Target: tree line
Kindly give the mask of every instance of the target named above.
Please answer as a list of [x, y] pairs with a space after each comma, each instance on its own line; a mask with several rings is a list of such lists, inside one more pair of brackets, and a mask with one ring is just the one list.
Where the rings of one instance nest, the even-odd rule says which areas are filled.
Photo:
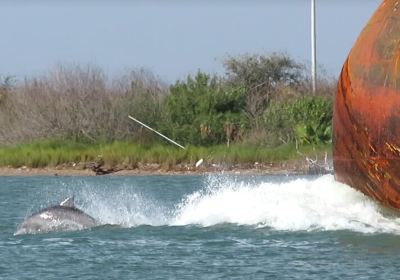
[[273, 147], [285, 143], [312, 144], [327, 143], [331, 141], [332, 98], [335, 87], [335, 80], [324, 77], [319, 79], [316, 93], [312, 95], [310, 79], [306, 66], [283, 54], [274, 54], [268, 55], [242, 55], [223, 59], [225, 74], [211, 74], [200, 71], [170, 85], [164, 82], [153, 73], [142, 69], [130, 71], [120, 77], [110, 80], [100, 68], [95, 66], [56, 66], [47, 75], [16, 81], [9, 77], [0, 78], [0, 145], [7, 145], [48, 139], [69, 140], [98, 143], [118, 141], [131, 141], [146, 143], [163, 141], [127, 118], [129, 114], [184, 145], [206, 146], [219, 144], [244, 143]]

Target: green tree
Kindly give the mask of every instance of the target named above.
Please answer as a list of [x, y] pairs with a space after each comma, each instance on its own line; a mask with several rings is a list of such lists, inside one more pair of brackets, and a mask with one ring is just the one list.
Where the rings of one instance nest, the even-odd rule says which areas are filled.
[[277, 54], [275, 53], [269, 56], [257, 55], [244, 55], [237, 57], [228, 57], [223, 63], [226, 70], [227, 78], [227, 82], [233, 86], [245, 92], [246, 97], [243, 109], [254, 128], [259, 128], [260, 121], [261, 117], [265, 110], [269, 105], [274, 96], [282, 86], [294, 87], [298, 85], [302, 79], [302, 74], [305, 67], [283, 54]]
[[185, 81], [179, 81], [170, 87], [170, 94], [166, 99], [166, 114], [162, 126], [163, 131], [167, 133], [183, 143], [198, 144], [212, 144], [221, 143], [226, 140], [225, 128], [227, 123], [235, 124], [236, 130], [243, 126], [243, 116], [241, 112], [244, 101], [244, 94], [240, 91], [225, 87], [221, 80], [214, 76], [209, 75], [199, 71], [194, 77], [189, 76]]

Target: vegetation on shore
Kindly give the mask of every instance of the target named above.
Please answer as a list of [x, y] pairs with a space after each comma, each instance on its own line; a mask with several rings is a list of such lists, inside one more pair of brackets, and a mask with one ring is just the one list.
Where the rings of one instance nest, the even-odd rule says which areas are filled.
[[118, 142], [98, 144], [80, 143], [73, 141], [53, 141], [42, 141], [26, 144], [20, 144], [12, 147], [0, 148], [0, 166], [5, 166], [17, 168], [25, 166], [32, 168], [53, 167], [62, 166], [68, 168], [84, 169], [90, 167], [90, 164], [100, 161], [107, 167], [118, 167], [124, 169], [134, 169], [140, 167], [140, 165], [159, 164], [160, 168], [173, 170], [179, 166], [183, 168], [193, 168], [199, 159], [204, 159], [205, 165], [216, 164], [230, 166], [263, 163], [267, 164], [299, 159], [304, 160], [304, 155], [322, 155], [331, 145], [305, 146], [298, 148], [289, 144], [271, 148], [252, 145], [234, 144], [229, 147], [225, 145], [217, 145], [209, 147], [200, 147], [190, 146], [183, 150], [170, 145], [153, 144], [149, 145], [125, 142]]
[[[265, 55], [246, 55], [225, 58], [224, 63], [225, 75], [213, 75], [199, 71], [193, 76], [189, 75], [185, 80], [180, 80], [169, 86], [153, 74], [142, 69], [130, 72], [119, 78], [110, 81], [100, 68], [89, 66], [57, 67], [46, 76], [26, 79], [18, 82], [9, 77], [0, 80], [0, 166], [19, 166], [39, 167], [78, 164], [83, 166], [100, 158], [106, 165], [127, 168], [137, 168], [140, 164], [157, 163], [165, 167], [182, 164], [193, 165], [200, 157], [215, 163], [238, 164], [289, 160], [307, 154], [330, 150], [331, 136], [332, 99], [336, 81], [325, 77], [319, 79], [317, 93], [310, 94], [310, 80], [305, 66], [282, 54]], [[164, 142], [157, 136], [128, 119], [129, 114], [189, 148], [181, 150]]]

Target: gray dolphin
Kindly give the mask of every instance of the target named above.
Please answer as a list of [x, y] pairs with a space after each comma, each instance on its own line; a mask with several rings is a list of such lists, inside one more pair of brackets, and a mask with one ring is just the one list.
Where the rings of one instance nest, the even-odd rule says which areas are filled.
[[75, 207], [74, 201], [74, 197], [69, 197], [58, 205], [52, 206], [44, 209], [26, 218], [17, 229], [14, 235], [44, 233], [54, 231], [73, 231], [91, 228], [99, 224], [94, 218]]

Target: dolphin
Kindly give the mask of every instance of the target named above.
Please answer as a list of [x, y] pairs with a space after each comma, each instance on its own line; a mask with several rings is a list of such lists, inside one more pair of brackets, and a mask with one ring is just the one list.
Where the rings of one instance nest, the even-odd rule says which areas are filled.
[[94, 218], [75, 207], [74, 201], [74, 197], [69, 197], [57, 205], [43, 209], [38, 212], [33, 214], [24, 220], [18, 227], [14, 235], [29, 234], [45, 233], [53, 231], [73, 231], [87, 229], [98, 225], [98, 223]]

